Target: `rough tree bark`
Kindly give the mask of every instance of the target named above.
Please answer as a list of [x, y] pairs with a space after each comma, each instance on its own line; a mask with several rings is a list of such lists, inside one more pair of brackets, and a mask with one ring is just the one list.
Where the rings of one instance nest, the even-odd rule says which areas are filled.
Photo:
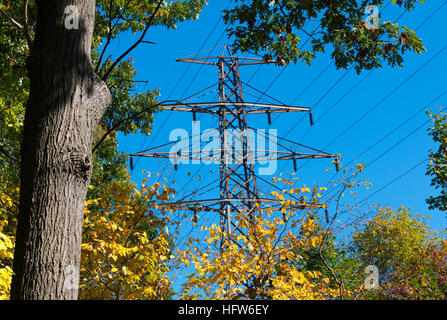
[[[103, 112], [110, 102], [110, 93], [106, 86], [95, 74], [91, 62], [90, 53], [95, 14], [95, 0], [36, 0], [38, 11], [35, 40], [28, 62], [28, 69], [30, 81], [30, 94], [25, 116], [24, 135], [21, 151], [21, 182], [20, 205], [14, 262], [13, 269], [15, 273], [12, 284], [11, 299], [77, 299], [77, 286], [67, 286], [71, 280], [66, 277], [76, 277], [79, 272], [84, 201], [88, 188], [91, 175], [92, 161], [91, 148], [94, 134]], [[68, 5], [75, 5], [79, 11], [79, 29], [66, 30], [64, 11]]]

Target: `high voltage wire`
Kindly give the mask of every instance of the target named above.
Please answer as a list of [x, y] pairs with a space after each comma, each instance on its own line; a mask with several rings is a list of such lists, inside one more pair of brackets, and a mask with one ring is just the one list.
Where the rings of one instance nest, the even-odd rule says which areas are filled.
[[[332, 92], [335, 88], [349, 73], [353, 68], [353, 66], [352, 66], [342, 74], [334, 83], [317, 101], [312, 108], [313, 111], [320, 103], [321, 103], [324, 98], [328, 96], [330, 92]], [[343, 95], [342, 99], [340, 99], [337, 103], [337, 104], [342, 100], [360, 84], [367, 76], [366, 77], [362, 79], [350, 90], [349, 90], [347, 94]], [[285, 136], [287, 136], [292, 130], [298, 126], [300, 122], [305, 118], [303, 117], [298, 121], [297, 121], [293, 127], [287, 132]], [[315, 81], [324, 73], [329, 69], [330, 65], [327, 65], [323, 70], [313, 81]], [[407, 11], [404, 11], [396, 20], [397, 23], [401, 18]], [[301, 140], [299, 141], [303, 141], [304, 137], [305, 137], [312, 127], [310, 127], [305, 133]], [[336, 106], [336, 104], [332, 106], [325, 112], [325, 113], [329, 111], [331, 109]], [[382, 12], [386, 11], [384, 10], [389, 6], [389, 2], [384, 8]], [[318, 118], [321, 119], [321, 116]]]
[[[347, 94], [346, 94], [333, 105], [324, 112], [320, 117], [315, 120], [315, 124], [320, 120], [348, 94], [353, 90], [374, 71], [375, 70], [371, 71], [362, 79], [350, 90], [349, 90]], [[446, 0], [425, 19], [415, 28], [415, 31], [417, 31], [424, 25], [440, 10], [447, 4], [447, 0]], [[313, 127], [309, 127], [301, 140], [302, 142], [304, 139], [312, 128]], [[404, 11], [396, 20], [397, 23], [400, 19], [407, 11]]]
[[[265, 90], [263, 91], [256, 89], [255, 90], [262, 94], [259, 96], [257, 101], [256, 102], [256, 103], [260, 101], [264, 95], [269, 96], [266, 94], [268, 91], [279, 78], [284, 71], [289, 67], [287, 66], [285, 66], [276, 76], [269, 84]], [[258, 67], [247, 82], [251, 82], [255, 76], [260, 70], [263, 65], [259, 65]], [[311, 38], [311, 36], [308, 37], [308, 38], [303, 44], [300, 48], [301, 49], [306, 45]], [[273, 121], [276, 120], [275, 118]]]
[[[362, 200], [357, 201], [352, 207], [353, 208], [357, 208], [362, 204], [368, 201], [368, 200], [384, 190], [405, 176], [409, 174], [415, 170], [429, 160], [429, 156], [423, 160], [407, 170], [398, 176], [387, 183], [370, 195], [369, 195]], [[342, 229], [349, 225], [352, 225], [361, 221], [362, 220], [366, 220], [369, 215], [370, 217], [371, 213], [367, 214], [360, 217], [356, 216], [358, 218], [352, 222], [343, 226], [338, 227], [337, 229]], [[336, 217], [340, 218], [342, 214], [347, 212], [342, 212]]]
[[[335, 107], [347, 96], [351, 93], [365, 80], [372, 74], [372, 71], [371, 71], [368, 73], [359, 81], [353, 86], [342, 96], [332, 105], [321, 115], [315, 119], [315, 123], [319, 121], [331, 110]], [[302, 141], [304, 138], [303, 136]]]
[[[331, 110], [337, 105], [356, 88], [375, 70], [371, 70], [366, 76], [361, 79], [346, 93], [334, 104], [325, 111], [318, 119], [322, 120], [321, 119], [325, 114]], [[338, 78], [335, 82], [323, 95], [317, 102], [312, 109], [312, 110], [335, 88], [352, 69], [352, 66], [342, 74], [340, 78]], [[285, 137], [303, 120], [305, 116], [301, 117], [294, 125], [285, 135]], [[396, 20], [397, 23], [407, 11], [405, 10]], [[330, 67], [327, 65], [320, 74], [322, 74]], [[300, 169], [304, 167], [309, 161], [306, 161], [300, 168]], [[281, 171], [283, 171], [286, 165], [286, 163], [282, 166]], [[389, 3], [388, 5], [384, 7], [384, 10], [388, 7]], [[299, 141], [303, 141], [304, 137], [303, 138]], [[308, 133], [306, 131], [305, 135]], [[324, 150], [327, 146], [323, 148]]]
[[377, 103], [369, 109], [360, 117], [356, 120], [341, 133], [324, 147], [323, 149], [327, 148], [349, 131], [355, 126], [369, 114], [390, 97], [402, 87], [406, 83], [411, 79], [418, 73], [423, 69], [438, 56], [447, 48], [447, 45], [445, 45], [433, 56], [420, 67], [415, 71], [384, 97]]
[[[357, 207], [385, 189], [399, 180], [420, 166], [428, 160], [429, 160], [429, 156], [427, 158], [417, 164], [389, 182], [374, 192], [355, 204], [354, 207]], [[385, 155], [387, 153], [392, 150], [400, 144], [422, 128], [426, 127], [426, 125], [432, 120], [428, 120], [407, 135], [374, 159], [374, 160], [368, 163], [364, 168], [365, 169], [370, 166]], [[337, 185], [329, 191], [322, 197], [324, 198], [337, 189]], [[437, 98], [439, 98], [447, 93], [447, 90], [443, 94]]]
[[447, 0], [446, 0], [425, 19], [415, 30], [416, 31], [420, 28], [427, 22], [438, 12], [447, 4]]
[[403, 173], [386, 184], [367, 197], [362, 200], [358, 202], [357, 202], [355, 206], [358, 206], [363, 203], [369, 200], [370, 198], [379, 193], [402, 178], [410, 173], [416, 169], [429, 160], [429, 157], [425, 158], [425, 159], [414, 166], [407, 170]]
[[324, 67], [308, 84], [299, 92], [297, 96], [294, 97], [290, 104], [292, 104], [300, 98], [316, 81], [333, 65], [333, 62], [331, 61], [330, 60], [329, 64]]
[[[402, 87], [406, 83], [429, 64], [431, 62], [447, 48], [447, 45], [442, 48], [432, 57], [397, 86], [377, 103], [366, 111], [362, 116], [356, 120], [350, 125], [341, 133], [330, 142], [321, 149], [326, 149], [343, 136], [354, 127], [368, 115], [384, 102]], [[306, 161], [300, 168], [301, 169], [310, 161]]]
[[[344, 166], [346, 167], [353, 163], [357, 159], [383, 141], [390, 136], [407, 123], [413, 119], [419, 114], [424, 111], [438, 100], [447, 94], [447, 90], [446, 90], [422, 108], [384, 136], [377, 141], [375, 143], [364, 150], [356, 156], [347, 164]], [[403, 138], [398, 141], [379, 155], [365, 165], [364, 169], [370, 166], [376, 162], [386, 154], [395, 148], [414, 134], [421, 129], [427, 126], [432, 120], [427, 120], [422, 124], [417, 127], [408, 134]], [[327, 192], [324, 197], [326, 197], [338, 188], [335, 186]], [[335, 173], [330, 180], [334, 180], [333, 179], [336, 175]], [[326, 186], [329, 184], [327, 182]]]
[[[312, 108], [313, 111], [329, 93], [345, 78], [353, 68], [353, 66], [351, 66], [332, 86], [326, 91], [314, 105]], [[296, 122], [294, 126], [289, 129], [285, 135], [286, 136], [288, 136], [292, 130], [294, 130], [298, 125], [305, 117], [304, 115], [300, 120]], [[304, 139], [302, 138], [300, 141], [301, 141]]]
[[[256, 102], [256, 103], [260, 101], [264, 95], [268, 92], [273, 85], [285, 71], [288, 67], [288, 65], [281, 69], [281, 70], [276, 76], [269, 84], [266, 89], [262, 92], [261, 91], [261, 95]], [[306, 45], [311, 38], [311, 36], [308, 37], [308, 38], [303, 44], [300, 48], [301, 49]], [[254, 73], [258, 72], [259, 69]], [[252, 79], [254, 76], [253, 74]]]
[[[326, 73], [333, 64], [330, 60], [329, 64], [324, 67], [308, 84], [290, 103], [290, 105], [291, 105], [303, 95], [324, 73]], [[351, 67], [336, 81], [332, 87], [328, 89], [328, 90], [314, 105], [312, 109], [313, 109], [328, 95], [345, 76], [351, 71], [352, 67]], [[294, 126], [294, 127], [290, 129], [286, 135], [290, 133], [305, 117], [304, 115]], [[387, 9], [390, 4], [388, 2], [382, 10], [382, 14]], [[278, 116], [273, 120], [274, 122], [278, 117]], [[402, 17], [400, 17], [395, 21], [397, 21]]]
[[[377, 103], [366, 111], [365, 113], [352, 123], [336, 137], [321, 149], [326, 149], [343, 136], [354, 127], [368, 115], [384, 102], [396, 92], [407, 82], [423, 69], [438, 56], [447, 48], [447, 45], [442, 48], [433, 56], [420, 67], [409, 76], [390, 92]], [[308, 162], [307, 160], [299, 169], [302, 169]]]
[[[345, 165], [348, 166], [354, 162], [355, 160], [359, 158], [377, 145], [395, 132], [402, 127], [407, 123], [413, 119], [422, 112], [423, 112], [430, 106], [442, 97], [447, 94], [447, 90], [446, 90], [433, 100], [430, 103], [419, 110], [414, 114], [404, 121], [394, 129], [374, 143], [374, 144], [367, 148], [359, 154], [352, 160], [348, 163]], [[416, 131], [427, 125], [431, 120], [427, 120], [429, 121], [426, 121], [420, 126], [416, 128]], [[372, 161], [369, 165], [374, 162], [376, 161]]]
[[[356, 84], [333, 105], [321, 116], [318, 118], [320, 119], [326, 115], [328, 111], [329, 111], [333, 108], [350, 93], [373, 72], [375, 71], [373, 70], [369, 73]], [[447, 0], [446, 0], [436, 9], [425, 19], [416, 27], [415, 31], [419, 30], [422, 26], [426, 24], [442, 7], [444, 7], [447, 2]], [[420, 69], [415, 72], [417, 73], [421, 69], [439, 54], [446, 48], [444, 47], [429, 61], [425, 64]], [[325, 149], [329, 146], [334, 142], [335, 142], [335, 138], [332, 142], [322, 148]], [[398, 18], [396, 21], [397, 21], [408, 11], [404, 11]], [[309, 161], [307, 161], [298, 169], [302, 169]], [[286, 165], [285, 163], [280, 171], [283, 171]], [[346, 129], [343, 134], [347, 132]], [[382, 101], [386, 100], [386, 98]]]

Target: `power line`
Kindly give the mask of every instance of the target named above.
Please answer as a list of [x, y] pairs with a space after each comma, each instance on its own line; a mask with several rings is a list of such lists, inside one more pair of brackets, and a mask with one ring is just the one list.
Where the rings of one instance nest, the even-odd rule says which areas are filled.
[[[446, 90], [434, 99], [431, 102], [420, 109], [396, 127], [381, 138], [372, 145], [367, 148], [360, 153], [356, 156], [348, 163], [345, 165], [348, 166], [351, 164], [356, 160], [380, 143], [397, 131], [406, 124], [413, 119], [418, 115], [423, 112], [430, 106], [442, 97], [447, 94], [447, 90]], [[419, 130], [423, 127], [427, 125], [431, 120], [428, 120], [414, 130], [412, 132], [399, 142], [399, 143], [406, 139], [414, 133]], [[373, 160], [369, 165], [370, 165], [377, 160]]]
[[[447, 2], [447, 0], [446, 0], [425, 19], [415, 28], [415, 31], [419, 30], [419, 29], [429, 21]], [[320, 119], [325, 115], [336, 105], [358, 86], [358, 85], [366, 79], [374, 70], [372, 70], [367, 76], [362, 79], [353, 87], [349, 90], [347, 94], [343, 95], [341, 99], [340, 99], [333, 105], [318, 119]], [[398, 18], [396, 21], [397, 21], [408, 11], [404, 11]], [[323, 149], [327, 148], [331, 144], [336, 140], [332, 140], [330, 144], [326, 145]], [[307, 160], [299, 169], [302, 169], [308, 162]], [[284, 164], [281, 170], [282, 172], [284, 169], [286, 164]], [[441, 51], [445, 49], [445, 47], [441, 50]], [[430, 62], [429, 60], [428, 63]]]
[[[334, 104], [325, 111], [321, 117], [317, 118], [320, 120], [331, 110], [337, 105], [356, 88], [368, 77], [369, 77], [374, 70], [371, 70], [366, 76], [361, 79], [350, 89]], [[352, 66], [347, 70], [346, 70], [338, 80], [329, 88], [317, 102], [312, 109], [313, 109], [335, 88], [348, 73], [352, 70]], [[303, 117], [297, 121], [291, 129], [287, 132], [285, 136], [286, 136], [305, 118]], [[303, 141], [304, 137], [305, 137], [312, 127], [310, 127], [305, 133], [303, 137], [300, 141]], [[406, 12], [408, 11], [405, 11], [396, 19], [396, 23]], [[309, 161], [307, 161], [298, 169], [302, 169]], [[286, 163], [281, 167], [281, 172], [285, 169]], [[327, 148], [330, 144], [323, 147], [323, 149]]]
[[[259, 102], [266, 93], [270, 90], [273, 85], [279, 78], [288, 67], [288, 65], [284, 67], [269, 84], [266, 89], [262, 92], [261, 93], [260, 91], [261, 95], [257, 101], [255, 102]], [[311, 38], [311, 36], [309, 36], [305, 42], [301, 45], [300, 50], [308, 43]], [[262, 65], [260, 65], [260, 67], [255, 71], [255, 75], [257, 73]], [[255, 76], [253, 75], [248, 82]]]
[[360, 201], [355, 205], [356, 207], [363, 203], [367, 201], [372, 197], [379, 193], [405, 176], [413, 171], [429, 160], [429, 156], [428, 158], [426, 158], [414, 166], [407, 170], [403, 173], [386, 184], [364, 199]]
[[[375, 70], [373, 70], [369, 73], [348, 91], [348, 93], [346, 94], [333, 105], [324, 112], [319, 118], [315, 120], [315, 124], [316, 123], [322, 118], [345, 97], [351, 92], [373, 72]], [[447, 0], [446, 0], [425, 19], [415, 28], [415, 31], [417, 31], [431, 19], [435, 14], [445, 6], [443, 5], [447, 4]], [[313, 127], [309, 127], [301, 140], [302, 141], [311, 129]], [[396, 20], [397, 23], [400, 19], [407, 11], [404, 11]]]
[[323, 148], [324, 149], [331, 145], [349, 131], [354, 127], [368, 115], [384, 102], [396, 92], [400, 89], [410, 80], [430, 63], [446, 49], [447, 45], [445, 45], [433, 56], [420, 67], [409, 76], [391, 91], [387, 95], [383, 97], [380, 101], [370, 108], [349, 126]]
[[[418, 163], [395, 178], [370, 195], [369, 195], [362, 200], [358, 201], [355, 205], [352, 206], [352, 208], [357, 208], [362, 204], [368, 201], [368, 200], [384, 190], [405, 176], [409, 174], [416, 169], [426, 162], [430, 158], [425, 158], [425, 159]], [[359, 217], [360, 216], [354, 215], [358, 218], [348, 224], [346, 224], [343, 226], [338, 227], [338, 229], [342, 229], [349, 225], [353, 226], [352, 225], [361, 221], [361, 220], [365, 220], [373, 213], [371, 212], [367, 214]], [[346, 210], [345, 212], [341, 212], [338, 216], [339, 219], [341, 215], [348, 213], [346, 212]]]
[[[351, 66], [332, 86], [326, 91], [314, 105], [312, 108], [313, 111], [329, 93], [345, 78], [345, 76], [349, 74], [349, 73], [353, 68], [353, 66]], [[293, 130], [297, 127], [300, 122], [304, 119], [304, 115], [299, 121], [297, 121], [293, 127], [291, 127], [285, 135], [286, 136]], [[303, 137], [302, 137], [301, 141], [305, 138]], [[307, 133], [306, 131], [306, 133], [305, 136]]]
[[[361, 116], [350, 125], [341, 133], [321, 149], [326, 149], [339, 139], [354, 127], [368, 115], [384, 102], [396, 92], [407, 82], [423, 69], [447, 48], [447, 45], [442, 48], [433, 56], [420, 67], [391, 91], [387, 95], [383, 97], [380, 101], [370, 108]], [[307, 160], [299, 169], [302, 169], [308, 162]]]
[[[423, 111], [442, 97], [447, 94], [447, 90], [446, 90], [422, 108], [384, 136], [373, 144], [364, 150], [355, 157], [347, 164], [344, 166], [346, 167], [353, 163], [357, 159], [383, 141], [394, 133], [403, 126], [414, 118]], [[369, 167], [381, 158], [386, 154], [395, 148], [421, 129], [427, 126], [432, 120], [428, 120], [413, 130], [403, 138], [398, 141], [379, 155], [365, 165], [364, 169]], [[337, 189], [336, 185], [324, 195], [327, 196]], [[332, 180], [336, 175], [335, 173], [330, 180]]]
[[333, 65], [333, 62], [331, 60], [328, 65], [327, 65], [310, 81], [298, 94], [291, 102], [290, 104], [292, 104], [300, 98], [316, 81]]

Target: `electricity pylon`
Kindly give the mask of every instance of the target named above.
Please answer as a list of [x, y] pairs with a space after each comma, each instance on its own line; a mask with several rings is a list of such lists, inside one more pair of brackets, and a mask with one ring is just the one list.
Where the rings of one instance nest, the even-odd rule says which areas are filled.
[[[169, 158], [176, 169], [179, 163], [186, 161], [205, 161], [219, 164], [219, 198], [205, 199], [183, 199], [175, 203], [176, 207], [181, 210], [193, 211], [195, 215], [201, 211], [220, 213], [221, 228], [229, 235], [237, 228], [232, 218], [237, 214], [242, 213], [251, 217], [255, 214], [260, 215], [264, 209], [281, 210], [283, 201], [265, 196], [260, 192], [258, 181], [268, 182], [255, 173], [255, 163], [260, 162], [286, 160], [292, 160], [296, 172], [296, 160], [303, 159], [334, 158], [338, 169], [338, 157], [291, 141], [271, 134], [266, 134], [264, 130], [257, 131], [255, 136], [253, 128], [248, 126], [247, 117], [253, 114], [265, 114], [271, 124], [271, 114], [298, 112], [307, 112], [312, 123], [311, 109], [307, 107], [289, 106], [281, 104], [270, 104], [246, 102], [243, 96], [243, 83], [240, 78], [239, 68], [243, 66], [274, 63], [281, 64], [281, 62], [265, 58], [255, 58], [234, 56], [226, 45], [221, 55], [198, 58], [181, 58], [176, 61], [200, 64], [217, 67], [218, 73], [218, 101], [193, 103], [179, 102], [172, 104], [165, 104], [161, 106], [162, 110], [167, 110], [192, 113], [194, 122], [198, 113], [211, 115], [218, 118], [218, 147], [209, 149], [208, 145], [209, 141], [208, 137], [201, 138], [190, 144], [189, 140], [182, 144], [183, 150], [165, 150], [170, 144], [145, 150], [131, 155], [135, 157]], [[297, 201], [292, 207], [299, 209], [310, 208], [308, 203]], [[258, 148], [253, 148], [256, 140]], [[269, 145], [269, 150], [264, 146]], [[276, 145], [275, 149], [270, 147]]]

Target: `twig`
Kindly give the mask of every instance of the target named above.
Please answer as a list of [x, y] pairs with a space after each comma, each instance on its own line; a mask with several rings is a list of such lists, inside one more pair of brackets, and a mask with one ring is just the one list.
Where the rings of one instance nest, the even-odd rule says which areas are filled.
[[358, 300], [357, 299], [362, 291], [363, 291], [364, 287], [364, 285], [363, 283], [354, 297], [354, 300]]
[[148, 31], [150, 27], [151, 27], [157, 13], [161, 6], [164, 1], [165, 0], [161, 0], [158, 4], [156, 8], [151, 17], [146, 25], [145, 29], [144, 29], [140, 38], [127, 50], [116, 60], [106, 72], [102, 78], [102, 80], [105, 80], [110, 74], [119, 62], [123, 59], [141, 43], [143, 42], [144, 38]]
[[8, 150], [6, 146], [2, 146], [0, 143], [0, 153], [1, 153], [11, 160], [14, 164], [18, 164], [19, 161], [13, 154], [10, 150]]
[[30, 49], [32, 46], [32, 42], [31, 38], [27, 29], [18, 22], [6, 13], [2, 7], [0, 7], [0, 13], [2, 13], [9, 22], [16, 28], [22, 32], [23, 32], [27, 40]]
[[344, 285], [343, 281], [340, 281], [337, 276], [334, 270], [327, 262], [323, 256], [322, 251], [324, 243], [324, 242], [327, 238], [330, 229], [333, 223], [337, 217], [339, 212], [339, 208], [341, 197], [341, 196], [346, 189], [348, 187], [344, 186], [343, 190], [339, 193], [337, 200], [337, 203], [335, 213], [331, 220], [329, 225], [324, 235], [319, 248], [319, 255], [322, 261], [325, 266], [331, 273], [334, 278], [334, 279], [339, 287], [340, 295], [340, 299], [343, 300], [344, 298], [343, 289], [344, 291]]
[[21, 31], [23, 31], [23, 26], [11, 17], [4, 11], [2, 7], [0, 7], [0, 11], [13, 25], [15, 27]]
[[110, 1], [109, 16], [109, 27], [106, 44], [105, 45], [101, 53], [96, 67], [95, 72], [98, 73], [102, 60], [107, 49], [109, 45], [111, 40], [112, 30], [113, 30], [115, 26], [114, 25], [112, 29], [112, 11], [113, 1]]
[[30, 50], [31, 52], [33, 42], [29, 31], [28, 18], [28, 6], [29, 0], [25, 0], [23, 12], [24, 18], [24, 23], [23, 30], [27, 39]]
[[123, 11], [121, 11], [119, 16], [116, 21], [114, 25], [112, 27], [112, 21], [114, 18], [111, 13], [112, 11], [112, 5], [113, 1], [111, 1], [109, 18], [109, 30], [106, 43], [102, 51], [97, 64], [95, 71], [98, 75], [99, 69], [100, 67], [107, 49], [110, 44], [113, 31], [116, 27], [121, 19], [125, 20], [123, 16], [125, 13], [129, 8], [133, 0], [129, 0], [125, 7]]

